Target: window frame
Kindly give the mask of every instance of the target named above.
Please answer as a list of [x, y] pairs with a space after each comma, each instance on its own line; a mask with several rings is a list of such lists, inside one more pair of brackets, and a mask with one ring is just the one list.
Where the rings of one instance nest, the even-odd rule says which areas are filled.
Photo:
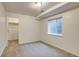
[[[57, 19], [61, 18], [62, 21], [62, 17], [56, 17], [58, 18], [53, 18], [49, 20], [48, 21], [48, 22], [52, 20], [56, 20], [55, 25], [56, 33], [57, 31]], [[48, 32], [49, 35], [61, 36], [63, 36], [63, 30], [61, 34], [55, 33], [50, 33]], [[49, 29], [48, 30], [49, 32]]]

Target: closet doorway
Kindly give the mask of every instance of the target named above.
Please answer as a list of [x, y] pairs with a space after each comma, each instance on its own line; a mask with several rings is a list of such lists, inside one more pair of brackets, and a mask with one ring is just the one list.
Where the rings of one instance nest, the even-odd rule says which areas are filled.
[[19, 38], [19, 19], [18, 18], [8, 17], [7, 16], [8, 20], [7, 18], [8, 22], [8, 46], [10, 42], [10, 44], [14, 43], [18, 44]]

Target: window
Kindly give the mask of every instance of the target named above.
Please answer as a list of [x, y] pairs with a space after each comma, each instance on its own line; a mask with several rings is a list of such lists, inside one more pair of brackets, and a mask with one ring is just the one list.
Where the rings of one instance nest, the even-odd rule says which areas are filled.
[[56, 35], [60, 35], [61, 37], [62, 33], [62, 17], [57, 17], [59, 18], [49, 20], [48, 23], [48, 34]]

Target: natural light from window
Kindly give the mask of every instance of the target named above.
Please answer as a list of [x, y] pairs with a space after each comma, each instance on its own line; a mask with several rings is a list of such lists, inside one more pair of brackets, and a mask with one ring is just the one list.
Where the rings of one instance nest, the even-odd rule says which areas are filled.
[[48, 34], [49, 34], [55, 35], [62, 36], [62, 17], [59, 17], [55, 19], [50, 19], [48, 22]]

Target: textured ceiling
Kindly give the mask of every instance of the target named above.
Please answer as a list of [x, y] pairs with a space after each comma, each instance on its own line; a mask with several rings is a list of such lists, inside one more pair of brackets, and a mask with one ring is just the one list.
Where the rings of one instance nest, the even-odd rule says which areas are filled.
[[42, 10], [44, 11], [54, 6], [60, 2], [44, 2], [42, 6], [43, 7], [38, 7], [34, 5], [36, 3], [32, 2], [3, 2], [3, 6], [5, 7], [6, 11], [11, 12], [22, 14], [33, 16], [36, 16], [40, 14]]

